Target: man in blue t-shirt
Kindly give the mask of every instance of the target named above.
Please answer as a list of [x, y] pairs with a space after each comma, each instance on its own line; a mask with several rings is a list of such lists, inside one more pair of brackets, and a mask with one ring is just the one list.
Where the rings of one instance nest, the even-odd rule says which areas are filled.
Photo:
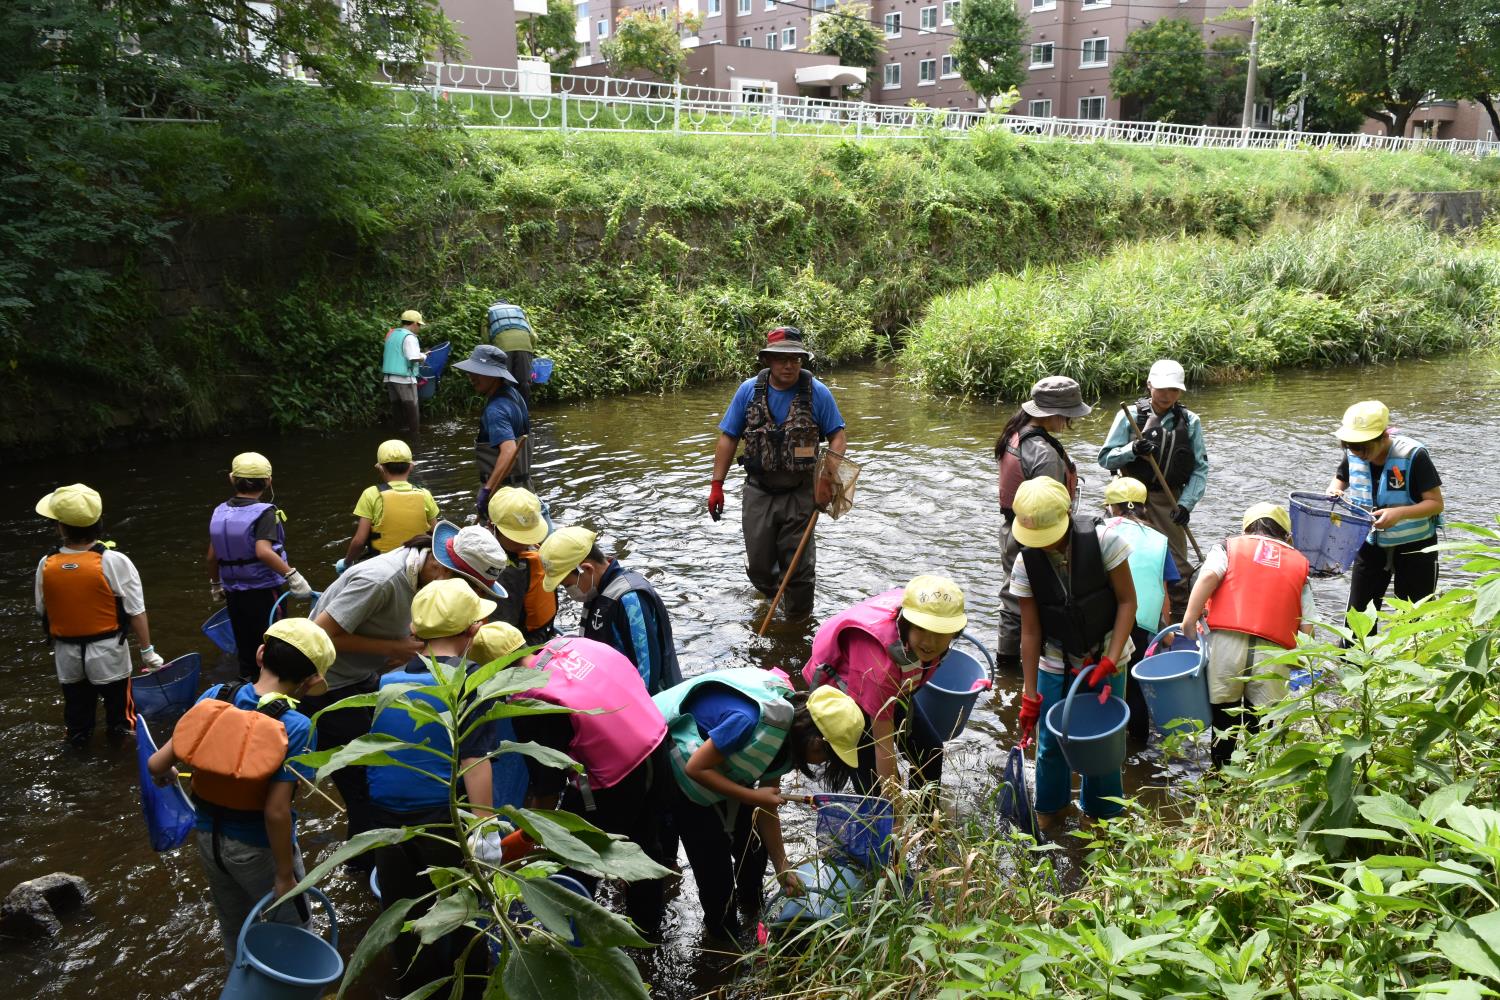
[[[833, 495], [831, 481], [814, 477], [819, 442], [827, 441], [827, 450], [842, 456], [846, 449], [845, 424], [829, 388], [803, 369], [813, 357], [804, 344], [801, 332], [792, 326], [772, 329], [759, 356], [763, 371], [740, 385], [720, 422], [708, 511], [717, 522], [725, 507], [723, 484], [741, 441], [745, 448], [739, 460], [748, 473], [742, 499], [742, 527], [747, 551], [747, 573], [753, 585], [769, 598], [774, 596], [816, 508], [825, 506]], [[783, 607], [788, 618], [802, 618], [812, 612], [815, 577], [815, 539], [809, 537], [803, 554], [787, 584]]]
[[529, 474], [531, 462], [529, 411], [509, 367], [509, 359], [503, 350], [488, 344], [481, 344], [474, 348], [469, 358], [454, 365], [454, 369], [465, 372], [476, 391], [485, 398], [480, 427], [475, 440], [476, 461], [481, 485], [477, 500], [478, 517], [482, 523], [488, 523], [488, 502], [491, 495], [503, 485], [531, 490]]

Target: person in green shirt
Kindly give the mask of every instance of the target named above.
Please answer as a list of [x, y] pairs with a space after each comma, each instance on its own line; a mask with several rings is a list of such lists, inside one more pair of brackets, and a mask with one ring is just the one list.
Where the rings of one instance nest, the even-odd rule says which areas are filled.
[[404, 441], [393, 439], [382, 443], [377, 450], [377, 470], [382, 482], [363, 491], [353, 511], [358, 521], [344, 561], [346, 567], [370, 556], [395, 550], [415, 536], [430, 533], [440, 514], [436, 502], [429, 490], [411, 484], [408, 479], [414, 463], [411, 449]]

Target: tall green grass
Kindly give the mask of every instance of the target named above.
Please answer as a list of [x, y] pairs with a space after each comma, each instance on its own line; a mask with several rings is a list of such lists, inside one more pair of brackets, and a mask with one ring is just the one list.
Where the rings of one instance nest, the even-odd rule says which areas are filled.
[[1047, 373], [1073, 376], [1090, 392], [1135, 386], [1154, 358], [1180, 358], [1194, 380], [1223, 380], [1283, 367], [1334, 365], [1431, 354], [1466, 347], [1494, 337], [1500, 317], [1500, 252], [1483, 242], [1468, 244], [1432, 231], [1419, 217], [1347, 209], [1318, 221], [1291, 216], [1262, 235], [1235, 240], [1209, 235], [1149, 240], [1079, 264], [1027, 268], [1016, 274], [1004, 274], [934, 299], [909, 337], [900, 359], [924, 385], [946, 392], [1016, 398]]

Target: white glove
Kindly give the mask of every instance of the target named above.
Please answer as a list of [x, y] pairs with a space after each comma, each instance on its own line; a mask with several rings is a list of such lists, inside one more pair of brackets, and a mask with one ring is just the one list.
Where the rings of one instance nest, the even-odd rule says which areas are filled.
[[225, 599], [225, 591], [220, 582], [213, 581], [210, 588], [211, 599], [216, 602], [223, 602]]
[[154, 670], [163, 667], [165, 662], [162, 656], [156, 652], [154, 646], [150, 646], [141, 650], [141, 657], [143, 665], [147, 670]]
[[286, 576], [286, 581], [292, 595], [300, 599], [310, 598], [313, 592], [311, 587], [298, 570], [292, 568]]
[[470, 834], [468, 840], [470, 851], [477, 860], [491, 864], [500, 864], [503, 858], [502, 835], [501, 831], [492, 826], [487, 829], [477, 830]]

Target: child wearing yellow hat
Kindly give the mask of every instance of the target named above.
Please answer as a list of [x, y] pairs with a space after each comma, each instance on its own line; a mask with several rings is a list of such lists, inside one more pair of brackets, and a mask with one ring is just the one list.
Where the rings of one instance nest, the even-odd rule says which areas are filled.
[[523, 635], [528, 645], [541, 644], [557, 634], [554, 623], [558, 606], [556, 591], [544, 586], [545, 574], [539, 547], [551, 532], [541, 501], [536, 495], [521, 487], [500, 487], [488, 500], [488, 521], [510, 562], [500, 579], [509, 596], [499, 602], [498, 618], [515, 626]]
[[[1171, 590], [1182, 578], [1170, 551], [1170, 539], [1145, 521], [1149, 493], [1144, 483], [1128, 476], [1115, 476], [1106, 483], [1104, 496], [1107, 512], [1111, 515], [1104, 523], [1132, 545], [1128, 560], [1137, 596], [1136, 621], [1131, 640], [1135, 650], [1128, 665], [1132, 667], [1142, 658], [1152, 639], [1165, 625], [1172, 623]], [[1129, 736], [1143, 742], [1149, 738], [1150, 718], [1141, 688], [1121, 677], [1126, 689], [1124, 696], [1130, 709]]]
[[[148, 760], [148, 769], [159, 786], [175, 780], [179, 761], [193, 768], [193, 797], [198, 813], [196, 843], [216, 908], [226, 963], [234, 959], [238, 934], [253, 907], [268, 893], [285, 894], [306, 874], [295, 835], [295, 815], [292, 804], [300, 779], [311, 781], [314, 771], [292, 760], [316, 748], [309, 716], [297, 710], [295, 698], [318, 690], [336, 654], [327, 633], [305, 618], [285, 618], [267, 628], [254, 653], [259, 672], [255, 682], [210, 686], [178, 724], [173, 736]], [[269, 920], [305, 926], [307, 910], [300, 899], [266, 911]], [[268, 739], [244, 739], [249, 733], [279, 726], [284, 733], [285, 750], [266, 757]], [[216, 772], [227, 762], [233, 774]]]
[[344, 560], [345, 568], [371, 556], [391, 551], [402, 546], [413, 537], [430, 533], [439, 516], [439, 508], [431, 492], [411, 483], [408, 478], [415, 463], [410, 447], [403, 440], [391, 439], [378, 446], [376, 470], [381, 482], [364, 489], [353, 510], [357, 523]]
[[101, 541], [102, 501], [98, 492], [81, 483], [59, 488], [37, 502], [36, 512], [56, 522], [60, 542], [39, 562], [35, 575], [35, 607], [53, 647], [55, 666], [63, 692], [66, 740], [74, 746], [84, 746], [95, 728], [96, 702], [103, 699], [108, 733], [113, 736], [128, 734], [127, 705], [131, 659], [126, 640], [127, 631], [135, 633], [145, 668], [154, 669], [164, 664], [151, 642], [140, 576], [131, 559]]
[[1216, 737], [1211, 752], [1215, 767], [1228, 762], [1237, 744], [1230, 731], [1241, 722], [1251, 731], [1258, 729], [1258, 716], [1251, 710], [1232, 712], [1271, 704], [1286, 696], [1287, 665], [1256, 666], [1261, 661], [1295, 647], [1297, 631], [1311, 635], [1316, 613], [1307, 558], [1291, 545], [1291, 519], [1285, 508], [1274, 503], [1259, 503], [1244, 511], [1241, 534], [1211, 548], [1194, 584], [1182, 625], [1183, 634], [1190, 634], [1206, 611], [1209, 630], [1207, 651], [1208, 688]]

